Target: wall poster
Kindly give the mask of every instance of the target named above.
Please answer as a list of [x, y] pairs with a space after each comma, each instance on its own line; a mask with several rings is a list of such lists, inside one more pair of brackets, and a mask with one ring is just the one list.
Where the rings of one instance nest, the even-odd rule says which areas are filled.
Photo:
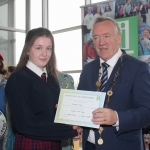
[[147, 62], [150, 66], [150, 1], [148, 0], [127, 0], [126, 2], [123, 0], [116, 0], [115, 7], [115, 18], [123, 18], [136, 16], [138, 19], [138, 43], [137, 41], [138, 49], [138, 58], [141, 60]]
[[[116, 19], [116, 20], [119, 24], [122, 32], [122, 39], [121, 48], [125, 50], [126, 50], [126, 52], [134, 57], [138, 58], [140, 60], [144, 61], [150, 65], [150, 0], [117, 0], [113, 1], [106, 1], [88, 5], [84, 6], [81, 7], [82, 23], [82, 47], [83, 45], [82, 54], [82, 58], [83, 66], [92, 61], [98, 57], [92, 41], [90, 32], [93, 25], [94, 19], [100, 16], [107, 16]], [[150, 135], [150, 126], [143, 129], [145, 146], [146, 150], [150, 149], [149, 135]]]
[[94, 4], [88, 5], [81, 7], [82, 17], [82, 41], [83, 47], [82, 52], [82, 56], [83, 68], [84, 66], [84, 65], [92, 61], [98, 57], [91, 38], [91, 29], [96, 18], [100, 16], [105, 16], [110, 17], [114, 19], [119, 23], [122, 33], [122, 41], [121, 48], [125, 50], [126, 50], [127, 53], [137, 58], [138, 58], [138, 44], [137, 46], [138, 40], [138, 18], [137, 16], [127, 17], [115, 17], [117, 16], [116, 11], [116, 1], [104, 1], [106, 2], [102, 2]]

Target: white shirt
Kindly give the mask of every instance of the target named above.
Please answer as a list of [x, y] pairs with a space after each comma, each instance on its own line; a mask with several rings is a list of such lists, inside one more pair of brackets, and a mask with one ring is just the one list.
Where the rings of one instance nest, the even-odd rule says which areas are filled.
[[149, 41], [150, 37], [149, 36], [149, 39], [143, 38], [145, 39], [141, 41], [143, 41], [143, 45], [147, 47], [149, 50], [150, 48], [150, 39]]
[[84, 25], [88, 26], [87, 27], [87, 29], [91, 29], [93, 25], [93, 14], [91, 13], [89, 14], [87, 14], [84, 19]]
[[109, 17], [114, 18], [115, 16], [115, 15], [114, 11], [107, 11], [109, 12], [105, 12], [101, 15], [104, 17]]
[[42, 73], [46, 73], [46, 80], [48, 75], [47, 72], [46, 67], [43, 68], [43, 71], [42, 69], [38, 67], [30, 61], [28, 59], [27, 65], [26, 63], [26, 67], [30, 69], [31, 70], [40, 77], [41, 77]]
[[[120, 56], [122, 55], [122, 51], [119, 49], [117, 53], [110, 59], [106, 62], [109, 66], [107, 69], [108, 73], [108, 80], [110, 76], [114, 68], [114, 67], [116, 64]], [[91, 142], [91, 143], [95, 144], [95, 138], [94, 131], [92, 130], [90, 130], [89, 135], [87, 141]], [[118, 120], [117, 120], [116, 124], [112, 125], [117, 127], [116, 128], [118, 131], [119, 129], [119, 120], [117, 112], [116, 112]], [[100, 57], [100, 67], [104, 61], [104, 59], [103, 61]]]
[[101, 16], [99, 13], [96, 13], [93, 17], [93, 24], [94, 24], [97, 18]]

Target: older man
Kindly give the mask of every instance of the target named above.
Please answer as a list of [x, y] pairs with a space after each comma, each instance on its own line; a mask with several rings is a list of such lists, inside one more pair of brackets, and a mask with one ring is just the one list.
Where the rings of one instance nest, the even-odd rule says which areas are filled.
[[104, 108], [99, 108], [93, 111], [93, 118], [92, 120], [94, 124], [98, 124], [100, 125], [99, 129], [84, 128], [83, 133], [83, 150], [134, 150], [132, 149], [140, 150], [144, 150], [143, 140], [142, 133], [142, 128], [150, 124], [150, 69], [148, 65], [144, 62], [140, 61], [132, 56], [127, 55], [125, 51], [120, 49], [121, 39], [121, 33], [120, 29], [118, 25], [113, 19], [109, 18], [100, 17], [95, 21], [92, 32], [92, 36], [99, 58], [88, 64], [84, 68], [81, 74], [79, 83], [78, 90], [99, 91], [106, 92], [106, 97], [104, 105]]

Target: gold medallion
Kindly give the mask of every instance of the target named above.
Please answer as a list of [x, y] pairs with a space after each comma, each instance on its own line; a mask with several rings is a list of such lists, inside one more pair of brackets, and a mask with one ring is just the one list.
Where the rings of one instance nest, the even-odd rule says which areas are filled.
[[101, 138], [98, 139], [98, 144], [101, 145], [103, 144], [103, 139]]
[[101, 82], [99, 81], [97, 81], [96, 84], [97, 87], [100, 87], [101, 86]]
[[113, 94], [113, 93], [110, 89], [107, 93], [108, 96], [112, 96]]

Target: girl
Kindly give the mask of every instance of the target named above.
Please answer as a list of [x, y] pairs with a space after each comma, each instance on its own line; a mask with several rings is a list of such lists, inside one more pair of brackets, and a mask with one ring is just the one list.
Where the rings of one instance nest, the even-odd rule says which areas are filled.
[[10, 110], [12, 118], [16, 132], [16, 136], [14, 150], [51, 150], [49, 149], [57, 150], [61, 150], [61, 146], [60, 142], [61, 140], [77, 136], [77, 131], [72, 128], [71, 126], [54, 123], [54, 119], [60, 91], [56, 73], [56, 61], [54, 47], [54, 41], [53, 37], [51, 33], [48, 29], [42, 28], [37, 28], [29, 31], [27, 35], [25, 40], [25, 44], [18, 64], [14, 73], [10, 76], [6, 85], [6, 94], [10, 106]]

